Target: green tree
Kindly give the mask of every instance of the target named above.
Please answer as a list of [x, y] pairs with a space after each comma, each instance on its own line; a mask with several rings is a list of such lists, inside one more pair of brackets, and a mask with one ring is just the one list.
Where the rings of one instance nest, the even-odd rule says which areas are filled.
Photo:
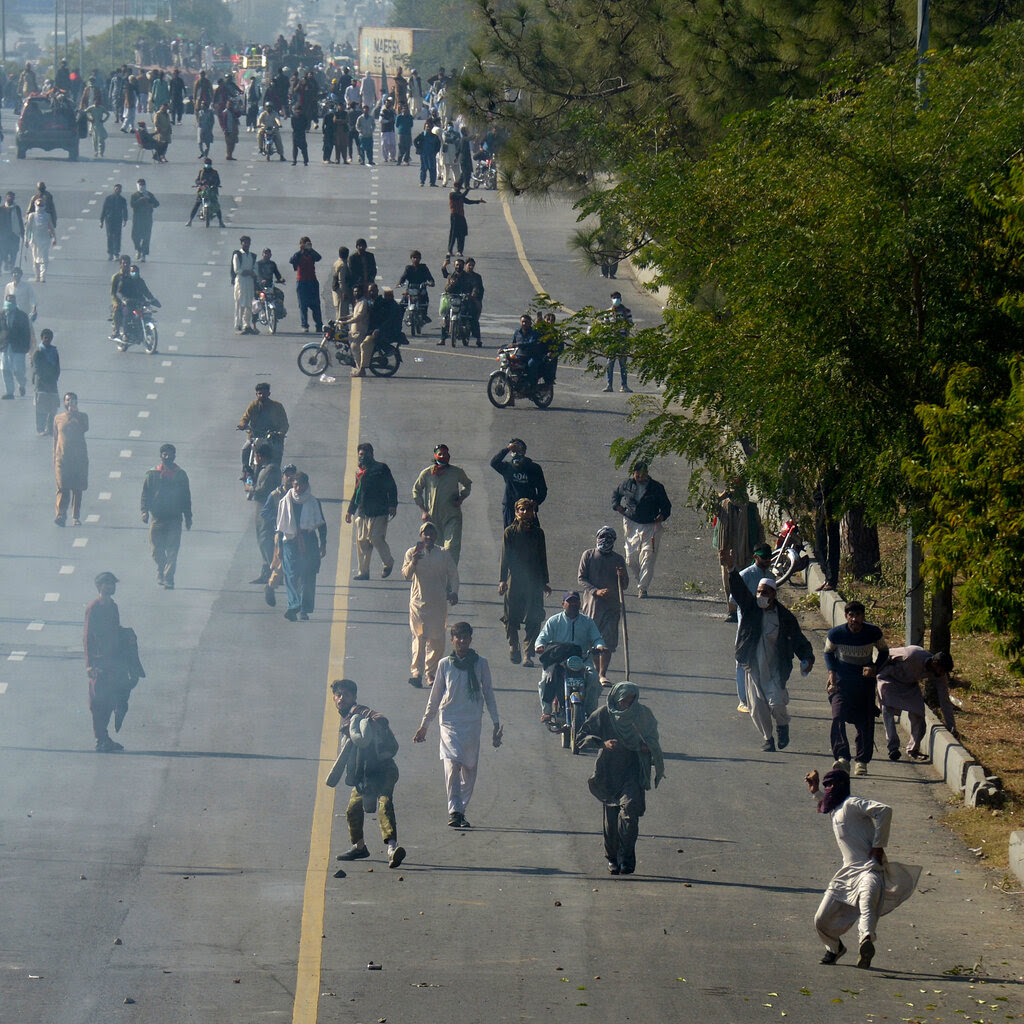
[[470, 40], [478, 28], [476, 6], [469, 0], [395, 0], [389, 21], [392, 26], [428, 30], [417, 36], [415, 52], [411, 57], [411, 65], [417, 67], [424, 82], [442, 66], [458, 73], [470, 58]]

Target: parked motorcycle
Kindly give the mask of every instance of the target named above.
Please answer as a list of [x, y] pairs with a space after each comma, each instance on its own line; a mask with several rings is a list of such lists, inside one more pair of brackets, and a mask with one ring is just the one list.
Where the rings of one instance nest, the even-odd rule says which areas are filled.
[[138, 307], [123, 306], [121, 314], [121, 331], [116, 341], [118, 352], [124, 352], [131, 346], [140, 345], [150, 354], [157, 352], [158, 332], [154, 319], [156, 307], [141, 303]]
[[498, 366], [490, 375], [487, 385], [487, 394], [490, 401], [497, 408], [513, 407], [517, 398], [532, 400], [539, 408], [546, 408], [551, 405], [553, 399], [556, 361], [550, 360], [535, 381], [531, 381], [527, 369], [526, 361], [520, 354], [517, 346], [506, 346], [499, 350], [497, 358]]
[[427, 316], [428, 301], [427, 284], [423, 283], [417, 286], [408, 284], [403, 295], [404, 319], [409, 328], [410, 335], [415, 336], [422, 333]]
[[[326, 372], [332, 362], [339, 366], [356, 367], [356, 357], [350, 346], [347, 325], [331, 320], [324, 327], [324, 335], [321, 342], [311, 342], [303, 346], [298, 355], [298, 367], [306, 376], [316, 377]], [[377, 341], [369, 366], [370, 373], [380, 377], [390, 377], [396, 373], [403, 361], [397, 345]]]
[[789, 581], [793, 575], [806, 569], [810, 560], [804, 549], [804, 544], [799, 526], [794, 520], [788, 519], [778, 535], [776, 546], [771, 555], [771, 571], [780, 585]]
[[489, 190], [495, 190], [497, 186], [498, 172], [495, 156], [489, 155], [476, 161], [471, 179], [473, 187]]

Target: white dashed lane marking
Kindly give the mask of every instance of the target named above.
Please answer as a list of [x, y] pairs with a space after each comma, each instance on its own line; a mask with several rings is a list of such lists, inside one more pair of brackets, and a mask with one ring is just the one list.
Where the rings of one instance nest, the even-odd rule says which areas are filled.
[[150, 414], [149, 410], [142, 410], [137, 413], [137, 418], [149, 418]]
[[41, 631], [45, 626], [44, 622], [35, 621], [29, 623], [26, 628], [26, 631]]
[[58, 571], [60, 575], [72, 575], [75, 571], [75, 566], [71, 565], [62, 565]]
[[72, 547], [77, 548], [83, 548], [87, 546], [88, 540], [87, 538], [75, 538], [72, 543]]
[[60, 598], [60, 594], [55, 592], [49, 592], [45, 593], [43, 598], [44, 602], [57, 602]]
[[12, 650], [9, 655], [7, 660], [13, 662], [19, 662], [24, 661], [27, 655], [28, 651], [14, 651]]
[[145, 396], [147, 400], [155, 400], [159, 397], [157, 393], [149, 393]]
[[124, 449], [120, 451], [119, 456], [121, 458], [132, 458], [132, 450], [128, 449]]
[[0, 682], [0, 695], [6, 694], [9, 685], [5, 682]]
[[139, 430], [131, 430], [129, 433], [129, 437], [133, 439], [139, 438], [142, 436], [142, 432]]
[[100, 521], [100, 516], [97, 514], [90, 514], [85, 517], [85, 523], [90, 524], [96, 523]]

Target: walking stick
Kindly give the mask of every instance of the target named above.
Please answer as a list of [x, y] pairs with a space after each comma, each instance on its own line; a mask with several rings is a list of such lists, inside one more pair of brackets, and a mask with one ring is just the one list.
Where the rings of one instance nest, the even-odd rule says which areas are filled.
[[617, 576], [618, 595], [620, 600], [621, 620], [625, 669], [625, 676], [627, 680], [630, 679], [629, 641], [625, 602], [624, 601], [624, 590], [621, 576]]

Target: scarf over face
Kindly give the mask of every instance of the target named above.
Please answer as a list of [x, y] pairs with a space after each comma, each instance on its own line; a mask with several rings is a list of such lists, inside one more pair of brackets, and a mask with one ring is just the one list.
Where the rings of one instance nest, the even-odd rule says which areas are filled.
[[[639, 703], [639, 688], [634, 684], [624, 681], [614, 685], [608, 695], [607, 706], [616, 738], [628, 749], [640, 753], [644, 789], [650, 789], [650, 766], [655, 767], [655, 782], [659, 781], [664, 775], [664, 758], [660, 743], [657, 721], [650, 709]], [[627, 709], [619, 708], [619, 700], [631, 694], [637, 697]], [[645, 744], [648, 752], [642, 751]]]
[[850, 778], [847, 772], [840, 769], [834, 769], [825, 774], [822, 780], [823, 798], [819, 801], [818, 808], [819, 813], [829, 813], [837, 809], [851, 795]]

